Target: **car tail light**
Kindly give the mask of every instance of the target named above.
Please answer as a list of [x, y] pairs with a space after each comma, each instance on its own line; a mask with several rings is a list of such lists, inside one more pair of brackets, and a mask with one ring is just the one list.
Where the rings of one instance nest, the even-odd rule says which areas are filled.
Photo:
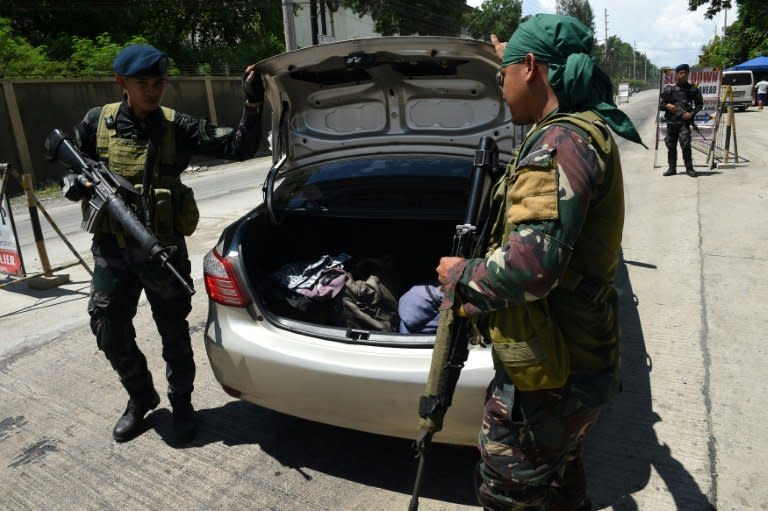
[[231, 262], [221, 256], [215, 249], [207, 253], [203, 261], [204, 271], [204, 278], [206, 291], [210, 299], [217, 303], [230, 306], [240, 307], [244, 307], [250, 302], [240, 287]]

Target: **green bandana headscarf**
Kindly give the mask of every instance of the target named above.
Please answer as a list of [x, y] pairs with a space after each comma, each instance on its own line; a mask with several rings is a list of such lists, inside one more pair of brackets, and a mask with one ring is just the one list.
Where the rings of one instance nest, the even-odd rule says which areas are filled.
[[589, 55], [593, 45], [593, 32], [574, 17], [548, 14], [535, 14], [519, 25], [507, 44], [502, 63], [503, 67], [523, 61], [527, 53], [531, 53], [544, 62], [548, 63], [548, 76], [549, 82], [559, 101], [559, 111], [566, 112], [585, 110], [594, 110], [619, 135], [631, 141], [644, 145], [632, 122], [625, 113], [617, 108], [613, 100], [613, 88], [610, 78], [596, 65], [596, 58]]

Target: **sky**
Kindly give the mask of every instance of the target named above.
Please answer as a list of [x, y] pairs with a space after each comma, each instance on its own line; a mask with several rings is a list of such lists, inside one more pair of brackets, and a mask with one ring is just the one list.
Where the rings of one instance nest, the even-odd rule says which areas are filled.
[[[710, 42], [715, 34], [722, 35], [723, 25], [726, 20], [726, 15], [722, 12], [711, 20], [704, 19], [705, 5], [692, 12], [688, 10], [688, 0], [589, 0], [594, 15], [597, 39], [602, 44], [605, 38], [606, 17], [605, 13], [607, 8], [607, 19], [608, 37], [615, 35], [625, 42], [635, 47], [638, 52], [646, 55], [651, 62], [658, 67], [674, 67], [681, 63], [696, 64], [702, 47]], [[524, 15], [542, 12], [555, 13], [556, 0], [522, 0]], [[735, 21], [737, 14], [735, 8], [727, 11], [727, 21], [728, 25]], [[484, 0], [467, 0], [467, 4], [477, 7], [482, 4]]]

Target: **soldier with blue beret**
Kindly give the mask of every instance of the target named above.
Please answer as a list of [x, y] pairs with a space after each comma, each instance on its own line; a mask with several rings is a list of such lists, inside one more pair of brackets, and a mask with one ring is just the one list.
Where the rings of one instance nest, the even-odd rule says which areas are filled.
[[134, 44], [126, 47], [118, 54], [113, 63], [113, 68], [116, 73], [123, 76], [161, 76], [167, 73], [169, 65], [169, 57], [164, 53], [149, 45], [143, 44]]
[[[216, 126], [206, 121], [160, 105], [168, 80], [169, 56], [148, 44], [133, 44], [122, 49], [112, 63], [117, 82], [124, 91], [123, 100], [91, 109], [75, 128], [75, 142], [85, 154], [102, 162], [136, 186], [141, 199], [131, 199], [138, 216], [164, 245], [177, 247], [170, 260], [191, 285], [191, 269], [185, 238], [195, 230], [199, 216], [192, 191], [182, 183], [180, 177], [193, 154], [232, 160], [244, 160], [254, 156], [260, 141], [260, 118], [264, 92], [262, 79], [248, 65], [243, 76], [242, 85], [246, 101], [237, 129]], [[130, 440], [143, 432], [143, 417], [160, 403], [146, 359], [136, 344], [133, 321], [142, 290], [146, 294], [161, 338], [176, 444], [191, 442], [197, 430], [191, 399], [195, 369], [187, 316], [191, 310], [191, 297], [158, 263], [147, 261], [136, 242], [105, 214], [98, 216], [88, 202], [88, 183], [81, 184], [70, 174], [66, 197], [72, 200], [82, 200], [84, 217], [96, 220], [86, 223], [93, 234], [94, 269], [88, 308], [91, 326], [99, 347], [114, 368], [129, 396], [127, 408], [114, 427], [113, 436], [118, 443]]]

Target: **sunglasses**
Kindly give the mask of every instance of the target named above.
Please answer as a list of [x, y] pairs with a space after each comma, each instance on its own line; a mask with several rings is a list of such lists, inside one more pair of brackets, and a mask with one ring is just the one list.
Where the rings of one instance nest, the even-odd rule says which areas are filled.
[[[505, 74], [504, 69], [510, 65], [521, 63], [521, 61], [511, 63], [506, 66], [499, 67], [496, 74], [496, 83], [498, 87], [503, 89]], [[548, 65], [548, 62], [539, 60], [535, 63], [539, 64]]]

